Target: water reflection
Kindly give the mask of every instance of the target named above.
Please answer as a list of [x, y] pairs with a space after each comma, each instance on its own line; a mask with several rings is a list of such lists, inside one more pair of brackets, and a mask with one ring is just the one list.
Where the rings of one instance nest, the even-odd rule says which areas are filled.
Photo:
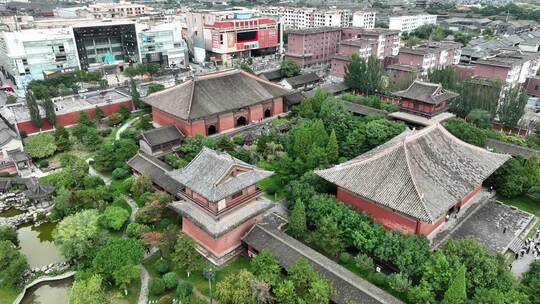
[[21, 304], [68, 304], [68, 290], [72, 283], [74, 279], [70, 278], [64, 280], [48, 282], [42, 283], [35, 286], [28, 290], [25, 296], [21, 302]]
[[27, 257], [30, 268], [41, 267], [50, 264], [60, 262], [65, 260], [52, 242], [52, 232], [57, 224], [53, 223], [46, 223], [36, 227], [29, 224], [21, 226], [18, 230], [18, 237], [20, 242], [21, 252]]

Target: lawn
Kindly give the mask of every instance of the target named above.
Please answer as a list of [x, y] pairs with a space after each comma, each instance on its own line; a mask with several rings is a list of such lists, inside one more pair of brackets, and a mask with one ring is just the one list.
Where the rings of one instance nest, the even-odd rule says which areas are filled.
[[11, 304], [15, 299], [21, 290], [22, 289], [16, 289], [4, 287], [1, 287], [0, 290], [0, 304]]
[[[518, 196], [520, 197], [510, 198], [498, 197], [497, 199], [505, 204], [513, 206], [530, 213], [534, 215], [539, 219], [540, 219], [540, 201], [534, 199], [527, 196]], [[537, 220], [536, 224], [533, 228], [529, 233], [529, 235], [535, 234], [536, 228], [540, 228], [540, 220]]]
[[[275, 202], [283, 200], [286, 197], [284, 187], [280, 181], [278, 176], [275, 175], [265, 179], [256, 185], [264, 191], [264, 196], [269, 199]], [[274, 189], [276, 190], [274, 194], [270, 194], [266, 191], [270, 185], [273, 185]]]
[[[194, 287], [206, 296], [209, 296], [208, 280], [202, 274], [204, 268], [210, 268], [216, 269], [209, 262], [205, 262], [205, 266], [200, 269], [202, 270], [191, 273], [190, 277], [188, 279], [186, 272], [180, 269], [174, 269], [180, 279], [188, 281], [193, 284]], [[247, 257], [239, 256], [224, 267], [220, 269], [215, 270], [216, 276], [212, 284], [214, 289], [216, 284], [217, 283], [229, 275], [237, 273], [244, 269], [250, 269], [249, 259]], [[143, 263], [153, 279], [160, 276], [154, 267], [154, 262], [159, 258], [159, 254], [156, 254]], [[158, 299], [155, 297], [150, 297], [150, 299]]]

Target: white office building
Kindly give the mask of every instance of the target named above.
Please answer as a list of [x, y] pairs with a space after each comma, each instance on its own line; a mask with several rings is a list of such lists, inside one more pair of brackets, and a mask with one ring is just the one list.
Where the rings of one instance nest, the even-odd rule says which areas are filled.
[[419, 27], [425, 25], [431, 24], [436, 25], [437, 15], [423, 14], [417, 15], [411, 15], [391, 16], [389, 19], [389, 29], [400, 30], [400, 31], [408, 33], [413, 31]]
[[352, 14], [350, 10], [336, 9], [331, 9], [325, 10], [310, 8], [278, 7], [261, 7], [259, 10], [262, 15], [277, 17], [283, 22], [285, 29], [302, 29], [322, 27], [346, 27], [351, 25]]
[[376, 12], [374, 11], [357, 11], [353, 14], [352, 21], [352, 26], [355, 27], [363, 28], [368, 29], [373, 29], [375, 26], [376, 16]]

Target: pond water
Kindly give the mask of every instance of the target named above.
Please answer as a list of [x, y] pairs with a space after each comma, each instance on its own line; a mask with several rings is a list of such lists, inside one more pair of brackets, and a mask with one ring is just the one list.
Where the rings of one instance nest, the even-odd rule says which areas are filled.
[[28, 290], [25, 296], [21, 302], [21, 304], [68, 304], [68, 290], [72, 283], [74, 278], [69, 278], [63, 280], [47, 282], [42, 283], [35, 286]]
[[52, 242], [52, 232], [56, 226], [56, 223], [45, 223], [38, 226], [34, 226], [30, 224], [20, 226], [18, 230], [18, 236], [20, 243], [21, 251], [27, 258], [31, 268], [41, 267], [50, 264], [65, 261], [65, 260]]
[[10, 208], [2, 212], [0, 212], [0, 217], [11, 217], [25, 213], [25, 211], [19, 210], [14, 208]]

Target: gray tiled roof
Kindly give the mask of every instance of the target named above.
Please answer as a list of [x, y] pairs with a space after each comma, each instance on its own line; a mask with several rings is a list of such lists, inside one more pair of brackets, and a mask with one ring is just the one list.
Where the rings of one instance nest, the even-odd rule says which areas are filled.
[[495, 151], [509, 154], [513, 156], [521, 156], [526, 159], [527, 159], [534, 155], [540, 156], [540, 151], [526, 147], [521, 146], [510, 143], [492, 139], [488, 139], [486, 143], [486, 147], [489, 148], [495, 149]]
[[316, 73], [312, 72], [313, 73], [304, 74], [292, 77], [285, 79], [293, 88], [297, 88], [297, 87], [312, 83], [315, 83], [321, 81], [321, 79]]
[[4, 146], [6, 144], [12, 140], [20, 140], [19, 137], [15, 131], [13, 131], [1, 117], [0, 119], [0, 147]]
[[388, 293], [356, 275], [340, 265], [283, 232], [271, 227], [266, 224], [256, 224], [243, 239], [244, 242], [258, 251], [264, 249], [268, 249], [279, 261], [282, 267], [288, 268], [302, 258], [306, 259], [318, 273], [328, 280], [331, 286], [331, 299], [333, 303], [342, 304], [360, 303], [367, 304], [386, 304], [403, 303]]
[[406, 98], [412, 100], [420, 101], [431, 104], [437, 105], [445, 101], [459, 96], [459, 94], [449, 91], [443, 88], [441, 84], [437, 84], [424, 82], [420, 81], [414, 81], [409, 88], [405, 90], [392, 93], [394, 95], [399, 97]]
[[168, 204], [169, 207], [175, 211], [187, 217], [196, 225], [207, 232], [214, 237], [218, 237], [228, 232], [256, 216], [268, 210], [274, 206], [274, 203], [263, 197], [260, 197], [244, 203], [231, 210], [231, 211], [217, 217], [211, 215], [208, 211], [204, 210], [193, 202], [185, 201], [176, 201]]
[[260, 73], [258, 76], [264, 79], [271, 81], [279, 80], [283, 78], [282, 74], [280, 69], [274, 69], [276, 70], [272, 70]]
[[[211, 202], [216, 202], [252, 185], [272, 175], [273, 172], [260, 169], [235, 158], [225, 153], [217, 152], [204, 146], [200, 153], [185, 167], [168, 173], [168, 175], [180, 183], [191, 189]], [[233, 167], [237, 167], [247, 170], [233, 177], [228, 175]]]
[[159, 128], [150, 130], [142, 133], [141, 136], [151, 146], [157, 146], [171, 142], [181, 140], [185, 137], [178, 128], [174, 125], [164, 126]]
[[470, 145], [456, 138], [438, 123], [415, 132], [405, 132], [386, 143], [352, 160], [329, 169], [316, 171], [316, 174], [344, 189], [364, 198], [415, 219], [430, 223], [435, 221], [488, 177], [511, 156], [493, 153], [482, 148]]
[[194, 80], [189, 80], [183, 83], [155, 93], [143, 98], [143, 101], [156, 108], [184, 120], [189, 121], [204, 118], [213, 115], [228, 112], [253, 105], [280, 97], [290, 92], [276, 84], [275, 84], [240, 70], [226, 70], [196, 77]]
[[355, 114], [359, 114], [364, 116], [373, 115], [381, 115], [385, 116], [389, 113], [386, 111], [382, 110], [371, 107], [356, 103], [345, 101], [344, 104], [349, 111]]
[[158, 159], [141, 151], [139, 151], [136, 155], [131, 158], [127, 163], [129, 167], [138, 172], [149, 177], [155, 184], [163, 189], [170, 194], [175, 195], [184, 187], [175, 180], [166, 174], [166, 172], [170, 171], [171, 167]]

